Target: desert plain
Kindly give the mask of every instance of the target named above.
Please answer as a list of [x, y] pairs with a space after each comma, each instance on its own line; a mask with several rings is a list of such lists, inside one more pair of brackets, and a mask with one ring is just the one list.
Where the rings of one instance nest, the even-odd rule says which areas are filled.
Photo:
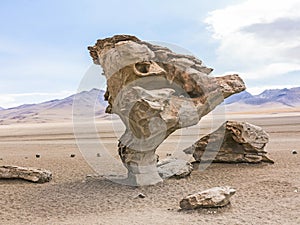
[[[54, 174], [51, 183], [37, 184], [21, 180], [0, 180], [0, 224], [6, 225], [15, 224], [117, 224], [230, 224], [300, 224], [300, 110], [275, 110], [269, 109], [259, 112], [227, 113], [225, 119], [244, 121], [260, 126], [268, 132], [270, 140], [266, 148], [269, 157], [274, 160], [275, 164], [211, 164], [206, 170], [202, 171], [195, 169], [189, 177], [181, 179], [169, 179], [159, 184], [152, 186], [133, 187], [119, 184], [98, 175], [83, 157], [78, 146], [78, 141], [87, 142], [95, 152], [99, 147], [100, 157], [94, 156], [99, 162], [97, 170], [99, 174], [109, 174], [110, 170], [114, 170], [112, 159], [119, 161], [117, 150], [117, 141], [124, 128], [122, 124], [116, 119], [111, 120], [105, 117], [95, 120], [95, 126], [97, 130], [98, 140], [94, 140], [94, 135], [84, 128], [76, 132], [82, 133], [81, 139], [75, 138], [73, 124], [71, 120], [36, 123], [32, 121], [4, 125], [0, 126], [0, 165], [12, 165], [42, 168], [49, 170]], [[236, 189], [236, 193], [231, 199], [231, 204], [222, 208], [187, 211], [180, 210], [179, 202], [184, 196], [216, 186], [230, 186]], [[212, 131], [211, 122], [208, 116], [197, 125], [172, 134], [159, 148], [157, 152], [161, 158], [165, 158], [167, 154], [182, 156], [181, 150], [189, 146], [201, 137]], [[102, 151], [108, 152], [111, 158], [103, 156]], [[142, 192], [146, 198], [136, 197]], [[296, 150], [299, 154], [292, 154], [291, 150]], [[36, 159], [36, 153], [42, 157]], [[93, 143], [100, 141], [101, 145]], [[69, 156], [75, 153], [75, 157]]]

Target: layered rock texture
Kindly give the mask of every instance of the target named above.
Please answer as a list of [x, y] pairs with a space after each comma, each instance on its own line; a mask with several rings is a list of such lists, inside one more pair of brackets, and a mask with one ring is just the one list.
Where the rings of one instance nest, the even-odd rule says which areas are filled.
[[180, 201], [180, 208], [190, 210], [190, 209], [205, 208], [210, 208], [221, 207], [225, 206], [230, 203], [230, 197], [235, 194], [236, 190], [230, 187], [226, 186], [224, 187], [216, 187], [197, 193], [188, 196], [184, 198]]
[[126, 126], [126, 130], [119, 141], [118, 150], [123, 163], [128, 170], [128, 179], [132, 185], [145, 185], [156, 184], [162, 180], [157, 171], [155, 150], [175, 130], [197, 124], [201, 118], [210, 112], [226, 98], [245, 89], [244, 83], [238, 75], [230, 75], [222, 77], [209, 76], [212, 70], [204, 65], [201, 60], [189, 55], [176, 54], [168, 48], [151, 44], [129, 35], [116, 35], [116, 36], [100, 40], [93, 46], [88, 48], [95, 64], [101, 65], [107, 81], [107, 89], [105, 97], [109, 104], [106, 110], [107, 113], [114, 113], [118, 115]]
[[49, 182], [52, 178], [52, 174], [50, 171], [42, 169], [24, 167], [12, 166], [0, 166], [0, 179], [21, 179], [37, 183], [42, 183]]
[[183, 151], [188, 154], [192, 154], [196, 161], [211, 161], [215, 162], [238, 163], [246, 162], [247, 163], [253, 163], [266, 162], [273, 163], [273, 161], [267, 157], [265, 147], [269, 140], [269, 136], [263, 129], [259, 127], [246, 122], [227, 121], [217, 130], [210, 134], [203, 137], [195, 143], [189, 148]]

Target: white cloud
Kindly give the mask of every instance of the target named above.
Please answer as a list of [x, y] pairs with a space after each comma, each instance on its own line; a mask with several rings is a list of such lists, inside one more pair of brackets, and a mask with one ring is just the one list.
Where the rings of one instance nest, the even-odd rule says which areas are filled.
[[24, 102], [27, 104], [33, 104], [51, 100], [56, 99], [61, 99], [69, 96], [73, 94], [73, 92], [71, 91], [60, 91], [62, 92], [54, 93], [30, 93], [10, 94], [0, 94], [0, 106], [4, 108], [9, 108], [18, 106], [24, 104]]
[[219, 65], [220, 64], [226, 65], [234, 70], [238, 70], [243, 74], [243, 78], [252, 79], [258, 79], [264, 77], [273, 77], [287, 73], [300, 70], [300, 59], [297, 57], [292, 58], [292, 50], [300, 48], [300, 38], [296, 30], [297, 22], [300, 21], [300, 4], [299, 0], [271, 1], [273, 0], [247, 0], [245, 2], [222, 9], [213, 11], [208, 16], [205, 21], [208, 25], [212, 33], [214, 38], [220, 41], [220, 45], [217, 51]]
[[249, 74], [251, 74], [251, 78], [256, 79], [262, 78], [261, 77], [263, 74], [265, 78], [266, 77], [277, 76], [284, 74], [288, 72], [300, 71], [300, 64], [292, 63], [270, 63], [260, 68], [252, 70], [249, 70]]
[[298, 11], [300, 5], [298, 0], [287, 0], [283, 1], [263, 0], [265, 1], [257, 0], [248, 0], [244, 2], [236, 5], [227, 7], [224, 9], [216, 10], [209, 13], [209, 17], [204, 21], [209, 24], [210, 24], [215, 38], [220, 38], [230, 36], [237, 31], [242, 27], [248, 26], [252, 24], [259, 23], [268, 23], [273, 21], [278, 18], [290, 17], [293, 18], [299, 16], [299, 9]]

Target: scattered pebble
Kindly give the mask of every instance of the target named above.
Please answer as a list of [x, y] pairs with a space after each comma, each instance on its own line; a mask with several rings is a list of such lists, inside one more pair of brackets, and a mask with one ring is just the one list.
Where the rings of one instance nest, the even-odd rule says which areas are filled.
[[146, 196], [142, 193], [140, 193], [136, 196], [139, 198], [145, 198]]
[[101, 154], [99, 153], [97, 153], [97, 157], [101, 157]]
[[3, 160], [3, 158], [0, 158], [0, 160]]
[[296, 150], [292, 150], [292, 154], [298, 154]]
[[75, 154], [71, 154], [70, 157], [73, 158], [75, 157]]
[[25, 159], [28, 159], [28, 157], [25, 157]]
[[166, 156], [172, 156], [172, 154], [171, 153], [167, 153]]
[[38, 154], [36, 154], [36, 158], [40, 158], [40, 155]]

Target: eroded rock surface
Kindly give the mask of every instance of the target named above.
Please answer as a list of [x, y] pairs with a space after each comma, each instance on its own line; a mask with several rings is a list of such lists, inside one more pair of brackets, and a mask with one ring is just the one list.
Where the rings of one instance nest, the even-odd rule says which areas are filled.
[[12, 166], [0, 166], [0, 179], [20, 179], [27, 180], [32, 182], [41, 183], [49, 182], [52, 178], [52, 174], [50, 171], [42, 169], [24, 167]]
[[159, 175], [164, 179], [173, 177], [178, 178], [183, 178], [187, 176], [192, 172], [193, 168], [192, 164], [189, 162], [181, 159], [171, 158], [167, 158], [157, 163], [158, 171]]
[[227, 187], [216, 187], [197, 193], [188, 196], [184, 198], [180, 201], [180, 208], [188, 210], [192, 209], [203, 208], [210, 208], [221, 207], [225, 206], [230, 203], [230, 197], [235, 194], [236, 190], [230, 187], [225, 186]]
[[217, 130], [210, 134], [203, 137], [195, 143], [189, 148], [183, 151], [188, 154], [192, 154], [196, 161], [209, 161], [218, 162], [237, 163], [241, 162], [252, 163], [266, 162], [273, 163], [273, 161], [266, 156], [267, 152], [265, 151], [265, 147], [269, 140], [268, 134], [261, 128], [252, 124], [246, 122], [228, 121]]
[[244, 90], [245, 86], [241, 78], [237, 75], [230, 75], [222, 77], [208, 76], [213, 69], [207, 67], [199, 60], [193, 56], [177, 54], [165, 47], [154, 45], [140, 40], [134, 36], [126, 35], [117, 35], [113, 37], [100, 40], [93, 46], [88, 48], [95, 64], [101, 65], [107, 80], [107, 89], [105, 97], [109, 104], [105, 112], [118, 114], [126, 127], [126, 131], [119, 140], [118, 151], [123, 163], [128, 170], [128, 178], [133, 185], [146, 185], [158, 183], [162, 180], [157, 171], [155, 151], [158, 146], [175, 130], [197, 124], [201, 118], [211, 111], [222, 102], [224, 98]]

